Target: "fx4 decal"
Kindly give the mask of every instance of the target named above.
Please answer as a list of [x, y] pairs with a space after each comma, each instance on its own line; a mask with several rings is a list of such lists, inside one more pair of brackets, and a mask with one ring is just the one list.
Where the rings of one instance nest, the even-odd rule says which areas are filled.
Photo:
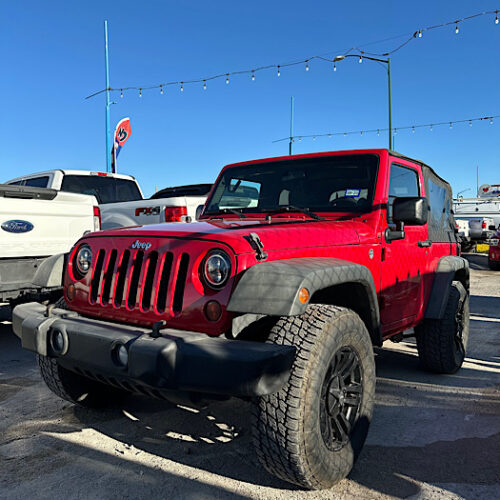
[[135, 212], [135, 216], [140, 216], [141, 214], [148, 215], [159, 215], [160, 213], [160, 208], [161, 207], [158, 206], [154, 207], [147, 207], [137, 208]]

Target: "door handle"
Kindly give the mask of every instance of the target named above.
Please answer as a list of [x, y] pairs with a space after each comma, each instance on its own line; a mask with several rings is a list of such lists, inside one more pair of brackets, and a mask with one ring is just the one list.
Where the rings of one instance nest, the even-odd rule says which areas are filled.
[[418, 246], [421, 248], [431, 247], [432, 245], [432, 241], [430, 240], [424, 240], [422, 241], [418, 241]]

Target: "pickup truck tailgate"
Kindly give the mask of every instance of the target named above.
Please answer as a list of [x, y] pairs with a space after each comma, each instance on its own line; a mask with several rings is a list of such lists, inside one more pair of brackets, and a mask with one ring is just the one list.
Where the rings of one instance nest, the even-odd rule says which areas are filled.
[[74, 244], [83, 234], [94, 230], [93, 206], [98, 204], [93, 196], [54, 191], [49, 189], [24, 187], [0, 184], [0, 258], [41, 257], [68, 252]]

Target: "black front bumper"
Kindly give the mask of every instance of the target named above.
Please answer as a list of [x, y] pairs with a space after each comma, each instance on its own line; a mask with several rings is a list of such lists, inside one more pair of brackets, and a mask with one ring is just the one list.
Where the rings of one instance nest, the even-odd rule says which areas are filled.
[[[163, 328], [158, 337], [153, 336], [150, 329], [89, 319], [71, 311], [55, 309], [48, 314], [44, 306], [36, 302], [17, 306], [13, 313], [13, 329], [22, 342], [23, 347], [44, 356], [57, 358], [61, 365], [78, 373], [93, 377], [105, 382], [111, 379], [159, 390], [171, 390], [244, 397], [265, 395], [278, 391], [288, 380], [295, 353], [295, 347], [209, 337], [200, 333]], [[124, 345], [129, 353], [127, 366], [120, 366], [115, 352], [119, 345]], [[54, 348], [53, 336], [55, 332], [61, 332], [64, 339], [63, 351]]]

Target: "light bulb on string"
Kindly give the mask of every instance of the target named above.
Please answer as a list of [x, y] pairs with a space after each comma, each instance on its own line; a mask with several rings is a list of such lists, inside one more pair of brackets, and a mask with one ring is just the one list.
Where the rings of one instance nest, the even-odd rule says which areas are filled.
[[415, 127], [412, 127], [412, 133], [415, 133]]
[[139, 92], [139, 97], [142, 97], [142, 90], [140, 87]]
[[336, 63], [334, 62], [333, 70], [336, 72], [337, 70]]
[[226, 74], [226, 84], [229, 84], [229, 74], [230, 73]]
[[206, 80], [204, 80], [203, 89], [206, 90], [207, 88]]
[[418, 33], [418, 38], [422, 38], [422, 30], [419, 30]]
[[455, 33], [458, 34], [459, 34], [459, 26], [458, 21], [456, 24]]
[[332, 134], [328, 134], [328, 137], [331, 138], [332, 136]]
[[183, 86], [183, 82], [179, 82], [181, 83], [180, 90], [182, 93], [184, 89]]
[[499, 22], [498, 11], [495, 11], [496, 16], [495, 19], [495, 24], [497, 24], [498, 26]]
[[377, 130], [377, 136], [380, 136], [380, 130]]
[[397, 135], [397, 129], [394, 129], [394, 135]]
[[123, 98], [123, 91], [124, 90], [120, 89], [120, 98]]
[[362, 56], [359, 56], [359, 62], [361, 65], [362, 61]]
[[307, 59], [306, 62], [306, 68], [305, 66], [306, 71], [309, 71], [309, 64]]
[[160, 94], [163, 95], [163, 86], [160, 86]]
[[491, 118], [490, 121], [490, 125], [493, 125], [493, 118]]
[[449, 123], [449, 128], [452, 129], [452, 122]]
[[430, 128], [431, 133], [433, 130], [433, 126], [431, 123]]
[[279, 77], [281, 73], [280, 72], [280, 67], [278, 64], [277, 69], [277, 76]]
[[469, 126], [472, 127], [472, 120], [469, 121]]
[[252, 81], [255, 81], [255, 73], [253, 69], [252, 72]]
[[363, 135], [363, 131], [361, 129], [360, 133], [361, 137]]
[[344, 132], [343, 136], [344, 135], [345, 138], [347, 134]]
[[300, 143], [301, 142], [302, 138], [303, 137], [299, 137], [298, 139]]
[[313, 141], [316, 141], [316, 136], [313, 136]]

